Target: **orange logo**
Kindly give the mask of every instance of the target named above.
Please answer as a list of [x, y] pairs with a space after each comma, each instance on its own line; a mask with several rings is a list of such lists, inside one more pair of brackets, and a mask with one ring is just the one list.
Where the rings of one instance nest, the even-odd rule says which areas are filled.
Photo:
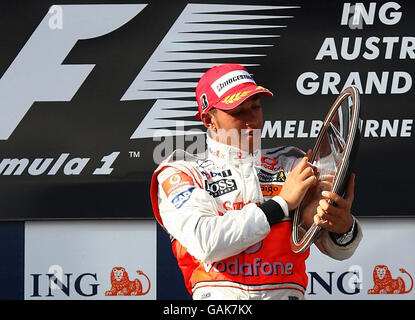
[[194, 184], [192, 178], [190, 177], [186, 174], [182, 172], [178, 172], [180, 173], [173, 174], [162, 183], [162, 187], [167, 197], [174, 191], [181, 187], [185, 186], [186, 185], [192, 185]]
[[105, 296], [112, 296], [116, 295], [121, 296], [134, 296], [145, 295], [149, 292], [151, 285], [150, 280], [146, 274], [140, 270], [136, 271], [138, 275], [142, 275], [147, 279], [148, 283], [148, 289], [143, 293], [143, 287], [141, 281], [137, 278], [132, 281], [129, 278], [127, 271], [122, 267], [114, 267], [111, 272], [111, 289], [105, 292]]
[[376, 265], [373, 271], [373, 275], [374, 287], [368, 290], [368, 294], [402, 294], [409, 293], [413, 288], [413, 280], [410, 274], [403, 268], [399, 269], [401, 273], [406, 273], [409, 277], [411, 281], [411, 286], [409, 290], [405, 291], [405, 284], [404, 280], [400, 277], [393, 279], [390, 271], [386, 265]]
[[261, 189], [263, 196], [274, 196], [279, 195], [280, 191], [281, 191], [282, 187], [281, 185], [262, 185], [261, 183]]

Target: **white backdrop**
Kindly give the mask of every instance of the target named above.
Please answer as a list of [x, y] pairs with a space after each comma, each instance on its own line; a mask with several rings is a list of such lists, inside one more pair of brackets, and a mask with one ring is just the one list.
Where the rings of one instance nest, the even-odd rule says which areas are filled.
[[[155, 221], [110, 221], [68, 221], [26, 222], [25, 229], [25, 299], [108, 299], [113, 297], [105, 296], [105, 292], [111, 290], [111, 272], [114, 267], [123, 267], [127, 273], [130, 281], [137, 279], [141, 282], [143, 292], [148, 290], [148, 282], [145, 276], [137, 274], [136, 270], [141, 270], [149, 277], [151, 284], [150, 290], [146, 295], [137, 296], [115, 297], [118, 299], [156, 299], [156, 228]], [[54, 281], [48, 286], [50, 277], [48, 274], [55, 274], [66, 289], [62, 290]]]
[[310, 279], [306, 293], [306, 299], [415, 299], [415, 291], [413, 288], [409, 293], [401, 294], [368, 294], [368, 290], [374, 287], [373, 271], [377, 265], [383, 270], [387, 267], [393, 279], [401, 277], [405, 284], [405, 292], [411, 288], [411, 277], [399, 271], [403, 267], [415, 280], [415, 218], [360, 218], [364, 235], [359, 247], [351, 258], [344, 261], [335, 261], [320, 253], [316, 247], [312, 245], [310, 256], [307, 262], [307, 272]]

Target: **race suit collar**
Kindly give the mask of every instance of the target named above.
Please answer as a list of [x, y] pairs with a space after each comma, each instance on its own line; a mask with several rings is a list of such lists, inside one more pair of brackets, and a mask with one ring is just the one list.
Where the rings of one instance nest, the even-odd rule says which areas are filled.
[[260, 165], [260, 157], [261, 151], [258, 149], [251, 153], [241, 150], [240, 148], [218, 142], [213, 139], [210, 134], [209, 129], [206, 136], [207, 150], [207, 157], [215, 161], [219, 160], [224, 162], [237, 164], [238, 163], [251, 163], [254, 165]]

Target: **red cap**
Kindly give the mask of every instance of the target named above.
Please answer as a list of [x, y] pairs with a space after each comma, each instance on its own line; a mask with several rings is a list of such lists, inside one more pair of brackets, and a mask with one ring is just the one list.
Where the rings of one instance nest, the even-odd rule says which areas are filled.
[[229, 110], [235, 108], [251, 96], [259, 93], [268, 96], [273, 96], [272, 92], [262, 86], [258, 86], [245, 68], [238, 64], [222, 64], [224, 65], [215, 66], [204, 73], [200, 79], [196, 88], [196, 97], [198, 105], [198, 112], [195, 117], [199, 120], [201, 120], [201, 114], [213, 108], [224, 110]]

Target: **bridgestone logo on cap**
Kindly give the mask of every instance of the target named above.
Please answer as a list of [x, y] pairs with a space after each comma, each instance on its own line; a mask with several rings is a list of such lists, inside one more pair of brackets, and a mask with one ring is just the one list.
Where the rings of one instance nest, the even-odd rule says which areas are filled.
[[211, 87], [218, 97], [220, 97], [226, 92], [232, 88], [238, 85], [243, 83], [250, 82], [256, 84], [255, 82], [249, 73], [243, 70], [237, 70], [228, 73], [221, 77], [212, 84]]

